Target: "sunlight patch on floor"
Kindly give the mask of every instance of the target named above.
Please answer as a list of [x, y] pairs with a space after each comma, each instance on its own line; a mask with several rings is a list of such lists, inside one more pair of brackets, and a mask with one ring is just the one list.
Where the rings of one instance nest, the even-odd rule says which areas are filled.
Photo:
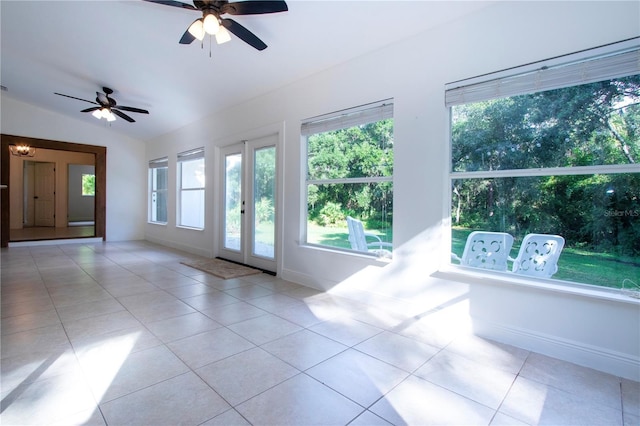
[[89, 379], [96, 400], [100, 402], [122, 366], [131, 352], [141, 332], [133, 332], [120, 336], [110, 338], [77, 350], [82, 367]]

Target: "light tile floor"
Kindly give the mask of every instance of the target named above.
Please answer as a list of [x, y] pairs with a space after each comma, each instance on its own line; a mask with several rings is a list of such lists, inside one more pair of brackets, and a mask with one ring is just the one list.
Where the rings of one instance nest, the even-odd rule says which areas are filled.
[[422, 300], [441, 301], [440, 307], [425, 306], [421, 315], [390, 308], [383, 303], [358, 301], [320, 292], [264, 274], [225, 281], [179, 264], [193, 255], [142, 242], [129, 242], [8, 248], [1, 251], [1, 424], [6, 425], [46, 424], [133, 425], [383, 425], [394, 424], [517, 425], [521, 424], [640, 425], [640, 383], [469, 335], [464, 303], [439, 288]]

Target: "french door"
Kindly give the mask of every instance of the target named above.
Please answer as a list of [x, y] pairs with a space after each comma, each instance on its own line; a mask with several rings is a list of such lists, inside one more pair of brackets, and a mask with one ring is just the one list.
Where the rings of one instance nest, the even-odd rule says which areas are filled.
[[222, 194], [221, 207], [220, 257], [270, 271], [276, 272], [276, 212], [277, 174], [276, 162], [277, 156], [276, 148], [278, 136], [272, 135], [221, 148]]

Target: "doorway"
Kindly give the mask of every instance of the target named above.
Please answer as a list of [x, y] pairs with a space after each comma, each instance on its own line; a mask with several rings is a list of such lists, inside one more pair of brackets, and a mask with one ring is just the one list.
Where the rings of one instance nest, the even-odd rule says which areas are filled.
[[[58, 151], [72, 155], [76, 153], [87, 153], [93, 155], [95, 170], [95, 198], [94, 226], [87, 227], [47, 228], [38, 228], [57, 230], [52, 236], [50, 232], [45, 235], [21, 235], [15, 238], [19, 240], [26, 239], [61, 239], [85, 237], [92, 237], [105, 238], [106, 211], [106, 147], [10, 135], [2, 134], [0, 138], [1, 145], [0, 154], [0, 183], [2, 187], [0, 194], [0, 247], [8, 247], [13, 234], [10, 240], [10, 224], [17, 220], [20, 225], [23, 219], [23, 206], [24, 200], [22, 178], [22, 161], [18, 161], [19, 166], [9, 159], [13, 157], [9, 149], [10, 145], [26, 145], [36, 150], [35, 159], [39, 156], [37, 151], [41, 149]], [[66, 222], [66, 215], [60, 215], [55, 220], [62, 223]], [[59, 229], [65, 229], [65, 234], [60, 234]], [[58, 195], [59, 200], [66, 197]]]
[[222, 199], [219, 204], [221, 221], [220, 240], [220, 257], [240, 263], [260, 268], [267, 271], [276, 272], [276, 233], [277, 202], [276, 198], [277, 178], [277, 134], [246, 141], [222, 148], [220, 157], [222, 176]]

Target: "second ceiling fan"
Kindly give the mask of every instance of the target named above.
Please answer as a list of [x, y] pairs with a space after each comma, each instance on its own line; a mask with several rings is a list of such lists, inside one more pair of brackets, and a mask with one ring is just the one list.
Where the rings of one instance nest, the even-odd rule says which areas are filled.
[[202, 11], [202, 17], [195, 20], [184, 33], [179, 43], [184, 44], [191, 44], [195, 39], [202, 40], [206, 34], [215, 35], [218, 44], [225, 42], [230, 40], [229, 31], [259, 51], [263, 50], [268, 46], [249, 30], [231, 18], [221, 18], [222, 14], [239, 15], [250, 15], [283, 12], [288, 10], [285, 1], [277, 0], [250, 0], [230, 3], [226, 0], [193, 0], [193, 5], [172, 0], [144, 0], [154, 3], [191, 10]]

